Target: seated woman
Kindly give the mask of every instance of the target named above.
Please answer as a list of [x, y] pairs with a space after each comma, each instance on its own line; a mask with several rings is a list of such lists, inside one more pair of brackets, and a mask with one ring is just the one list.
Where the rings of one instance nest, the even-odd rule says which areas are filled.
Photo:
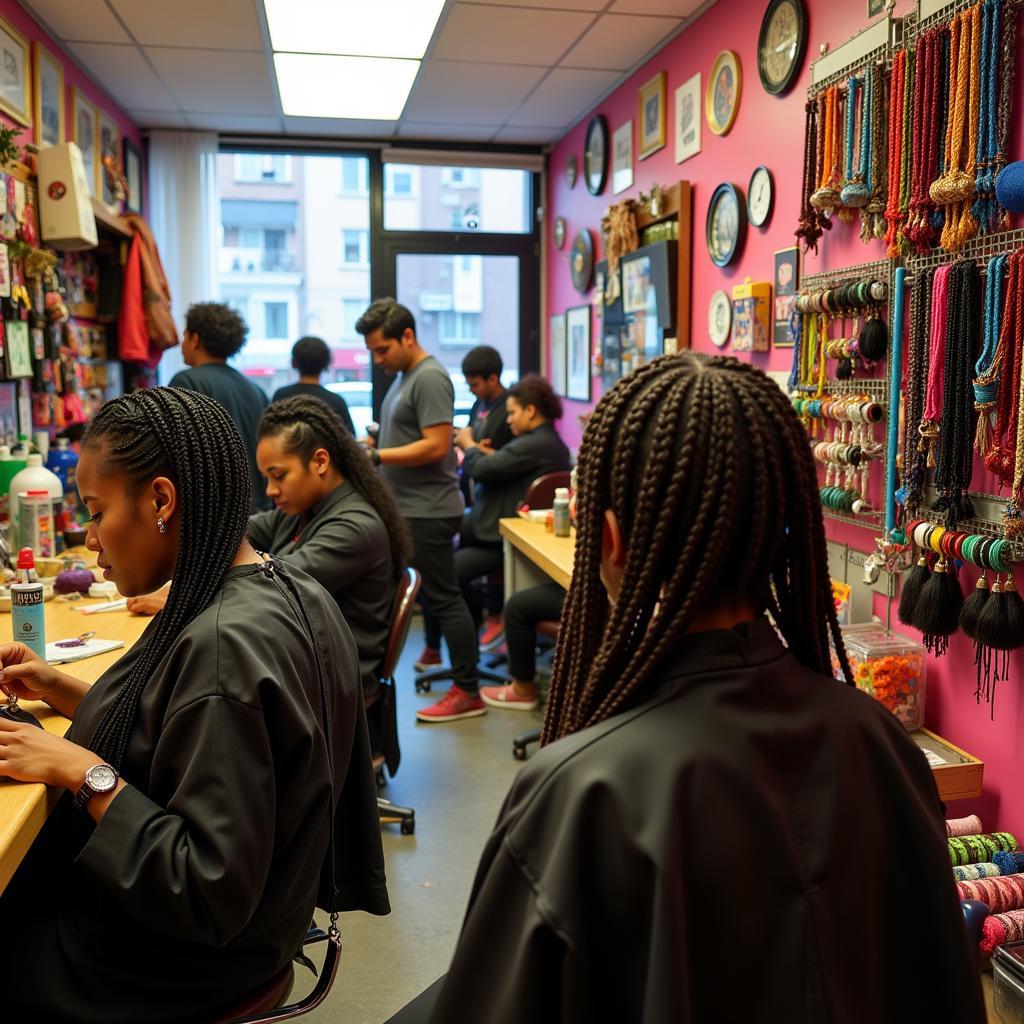
[[208, 1020], [224, 1012], [288, 964], [308, 929], [318, 892], [340, 887], [339, 908], [388, 912], [379, 827], [354, 642], [333, 600], [302, 571], [258, 555], [245, 538], [250, 498], [249, 464], [240, 436], [221, 405], [199, 392], [157, 387], [119, 398], [100, 410], [85, 435], [78, 471], [79, 492], [92, 517], [87, 540], [105, 574], [126, 596], [153, 591], [173, 576], [166, 606], [137, 644], [92, 686], [49, 666], [19, 643], [0, 646], [0, 686], [9, 694], [43, 701], [73, 721], [65, 739], [29, 725], [0, 720], [0, 776], [67, 789], [0, 902], [0, 930], [17, 965], [2, 982], [5, 1020], [130, 1022]]
[[480, 602], [470, 583], [475, 579], [500, 569], [503, 563], [502, 544], [498, 523], [500, 518], [514, 516], [530, 485], [538, 476], [570, 469], [570, 453], [554, 427], [562, 412], [562, 402], [545, 378], [530, 373], [507, 391], [507, 419], [514, 438], [496, 451], [487, 440], [475, 440], [470, 428], [463, 428], [456, 436], [456, 444], [466, 453], [462, 471], [474, 482], [474, 503], [465, 515], [456, 557], [456, 572], [468, 606], [479, 628], [482, 618]]
[[[978, 974], [953, 885], [938, 794], [927, 761], [893, 715], [853, 685], [831, 594], [816, 472], [805, 431], [778, 385], [748, 363], [686, 354], [657, 358], [605, 393], [587, 423], [579, 456], [575, 567], [565, 606], [541, 748], [515, 781], [484, 852], [453, 961], [429, 1020], [441, 1022], [636, 1021], [658, 1024], [723, 1021], [985, 1021]], [[426, 995], [398, 1019], [426, 1015]], [[833, 648], [847, 685], [831, 678]], [[907, 936], [895, 956], [891, 936]]]

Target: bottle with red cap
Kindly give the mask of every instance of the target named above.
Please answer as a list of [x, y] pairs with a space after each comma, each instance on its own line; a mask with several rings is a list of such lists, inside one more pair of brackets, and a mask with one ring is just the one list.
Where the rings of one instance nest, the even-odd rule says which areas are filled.
[[31, 548], [23, 548], [19, 550], [17, 563], [18, 581], [10, 585], [13, 640], [24, 644], [41, 657], [46, 658], [44, 595], [43, 585], [35, 576], [35, 557]]

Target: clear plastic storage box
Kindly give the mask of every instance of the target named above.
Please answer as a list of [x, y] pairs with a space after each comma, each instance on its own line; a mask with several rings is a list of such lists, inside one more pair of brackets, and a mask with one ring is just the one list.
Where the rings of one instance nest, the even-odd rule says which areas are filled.
[[1008, 1024], [1024, 1024], [1024, 942], [1015, 942], [996, 947], [992, 960], [994, 977], [994, 1007], [999, 1020]]
[[924, 717], [926, 689], [926, 650], [923, 644], [897, 633], [887, 632], [881, 624], [869, 624], [843, 628], [844, 641], [856, 685], [879, 701], [897, 717], [908, 732], [922, 728]]

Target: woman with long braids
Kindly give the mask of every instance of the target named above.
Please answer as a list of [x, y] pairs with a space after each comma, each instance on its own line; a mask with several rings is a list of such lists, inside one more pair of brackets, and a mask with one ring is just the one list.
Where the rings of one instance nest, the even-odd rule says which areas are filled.
[[[541, 750], [517, 777], [483, 855], [450, 972], [397, 1019], [498, 1024], [535, 1020], [675, 1024], [731, 1022], [985, 1021], [977, 970], [953, 887], [939, 798], [926, 760], [892, 714], [853, 687], [832, 600], [815, 470], [806, 435], [782, 390], [761, 371], [732, 359], [683, 354], [656, 359], [609, 390], [588, 420], [579, 455], [575, 565], [564, 609]], [[846, 683], [831, 678], [833, 649]]]
[[315, 902], [325, 905], [338, 888], [337, 908], [387, 912], [378, 819], [354, 643], [331, 597], [303, 572], [257, 554], [245, 538], [250, 498], [249, 466], [239, 434], [221, 406], [201, 393], [159, 387], [119, 398], [101, 409], [84, 436], [77, 485], [91, 516], [87, 545], [125, 596], [151, 592], [173, 577], [166, 605], [137, 644], [92, 687], [52, 668], [19, 643], [0, 646], [0, 687], [21, 697], [43, 700], [73, 721], [65, 739], [26, 724], [0, 723], [0, 775], [67, 789], [0, 903], [0, 932], [18, 969], [7, 972], [1, 996], [5, 1020], [116, 1022], [210, 1020], [289, 964], [307, 930]]

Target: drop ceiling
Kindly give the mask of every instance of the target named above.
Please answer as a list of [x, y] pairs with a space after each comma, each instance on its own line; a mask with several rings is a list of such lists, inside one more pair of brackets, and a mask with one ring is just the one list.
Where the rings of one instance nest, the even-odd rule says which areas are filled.
[[370, 139], [542, 144], [556, 140], [612, 89], [715, 0], [447, 0], [402, 116], [396, 121], [360, 121], [284, 116], [276, 85], [262, 0], [175, 0], [169, 3], [141, 0], [21, 0], [67, 52], [141, 127], [216, 130], [222, 133]]

